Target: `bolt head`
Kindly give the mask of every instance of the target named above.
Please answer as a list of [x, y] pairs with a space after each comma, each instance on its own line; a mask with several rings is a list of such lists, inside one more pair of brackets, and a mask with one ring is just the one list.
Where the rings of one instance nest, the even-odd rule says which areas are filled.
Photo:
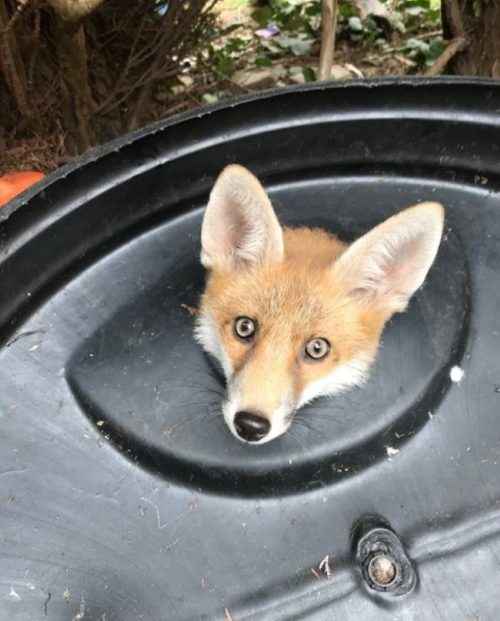
[[397, 569], [396, 564], [392, 558], [385, 554], [378, 554], [370, 560], [367, 570], [369, 578], [372, 580], [375, 585], [382, 587], [388, 587], [395, 581], [397, 574]]

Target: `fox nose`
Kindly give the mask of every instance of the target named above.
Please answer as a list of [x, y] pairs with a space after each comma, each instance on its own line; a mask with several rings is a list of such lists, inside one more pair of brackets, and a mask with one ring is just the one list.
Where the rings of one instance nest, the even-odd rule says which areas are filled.
[[257, 442], [266, 436], [269, 432], [271, 425], [268, 419], [255, 413], [245, 411], [241, 411], [236, 413], [234, 420], [234, 424], [237, 434], [243, 439], [248, 442]]

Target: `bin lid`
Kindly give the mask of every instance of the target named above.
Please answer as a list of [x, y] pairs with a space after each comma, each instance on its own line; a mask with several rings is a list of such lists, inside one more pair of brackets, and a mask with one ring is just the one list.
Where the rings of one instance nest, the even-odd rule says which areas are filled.
[[[397, 79], [307, 86], [252, 95], [162, 121], [95, 150], [53, 174], [0, 209], [0, 619], [213, 620], [497, 618], [499, 609], [500, 485], [500, 84], [486, 81]], [[422, 200], [440, 200], [446, 208], [445, 234], [436, 262], [406, 313], [395, 316], [384, 331], [382, 346], [369, 381], [358, 389], [310, 404], [281, 439], [256, 447], [237, 442], [219, 414], [224, 383], [219, 371], [192, 340], [193, 314], [205, 281], [199, 258], [201, 216], [213, 181], [231, 161], [248, 166], [263, 182], [283, 223], [323, 227], [350, 241], [393, 213]], [[416, 586], [404, 594], [375, 590], [358, 564], [353, 525], [373, 514], [386, 520], [413, 567]], [[394, 578], [382, 549], [369, 566]]]

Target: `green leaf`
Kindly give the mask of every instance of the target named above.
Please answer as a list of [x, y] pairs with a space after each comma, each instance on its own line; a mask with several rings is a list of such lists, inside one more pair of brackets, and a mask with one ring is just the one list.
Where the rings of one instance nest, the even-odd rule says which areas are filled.
[[406, 32], [406, 28], [402, 20], [398, 18], [397, 17], [393, 23], [393, 24], [394, 29], [403, 34]]
[[235, 23], [221, 29], [220, 32], [221, 35], [226, 35], [244, 26], [244, 24], [242, 23]]
[[348, 18], [354, 16], [355, 16], [354, 10], [350, 4], [346, 5], [341, 4], [338, 8], [338, 13], [339, 17], [344, 18]]
[[160, 89], [163, 92], [169, 93], [173, 93], [173, 88], [174, 86], [178, 86], [180, 83], [175, 76], [166, 80], [161, 84]]
[[282, 48], [277, 44], [276, 39], [272, 38], [273, 39], [264, 39], [260, 41], [259, 46], [260, 49], [273, 55], [279, 54], [282, 52]]
[[235, 72], [235, 68], [233, 63], [231, 59], [226, 56], [221, 54], [217, 57], [216, 66], [217, 70], [224, 75], [229, 77]]
[[298, 56], [309, 52], [312, 46], [313, 41], [311, 40], [283, 36], [275, 39], [279, 46], [285, 49], [289, 49], [294, 55]]
[[267, 67], [272, 65], [272, 63], [270, 59], [264, 56], [257, 56], [255, 59], [255, 64], [256, 66], [261, 68], [263, 67]]
[[362, 32], [363, 30], [363, 26], [361, 20], [357, 17], [350, 17], [348, 20], [348, 24], [351, 31], [356, 32]]
[[428, 60], [434, 63], [444, 51], [444, 46], [442, 38], [435, 38], [430, 42], [428, 52]]
[[402, 50], [417, 50], [423, 54], [427, 54], [429, 48], [428, 44], [421, 40], [413, 38], [409, 38], [406, 42]]
[[225, 48], [226, 52], [238, 52], [242, 50], [247, 45], [247, 41], [239, 37], [230, 37], [226, 43]]
[[415, 6], [421, 7], [427, 10], [428, 9], [430, 8], [430, 4], [429, 0], [409, 0], [409, 1], [405, 3], [408, 7]]
[[251, 14], [252, 19], [261, 27], [264, 27], [273, 20], [273, 10], [269, 7], [264, 7], [254, 10]]
[[365, 43], [370, 46], [371, 46], [378, 40], [379, 36], [378, 32], [374, 31], [369, 33], [368, 34], [365, 38]]
[[203, 94], [201, 100], [202, 98], [203, 103], [208, 104], [213, 104], [219, 101], [219, 96], [216, 94], [207, 93]]
[[306, 82], [313, 82], [316, 80], [316, 76], [315, 72], [311, 67], [305, 66], [302, 69], [302, 73]]
[[301, 3], [297, 4], [289, 0], [280, 4], [278, 8], [279, 13], [280, 13], [285, 16], [290, 14], [294, 12], [296, 12], [300, 13], [300, 7], [298, 11], [297, 12], [297, 8], [300, 4]]
[[293, 13], [285, 19], [280, 22], [283, 29], [292, 32], [300, 31], [301, 29], [306, 28], [309, 24], [307, 19], [303, 16], [298, 13]]
[[405, 9], [405, 11], [408, 15], [413, 16], [417, 16], [422, 14], [426, 12], [426, 8], [419, 6], [413, 6]]
[[321, 3], [319, 2], [315, 2], [305, 7], [305, 14], [310, 17], [314, 17], [320, 14], [321, 14]]

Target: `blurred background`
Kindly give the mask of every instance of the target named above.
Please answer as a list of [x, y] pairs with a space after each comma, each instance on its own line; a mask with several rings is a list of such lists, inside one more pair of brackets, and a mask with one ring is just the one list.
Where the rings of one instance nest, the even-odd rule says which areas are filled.
[[325, 80], [354, 80], [366, 77], [403, 76], [451, 74], [500, 78], [500, 3], [496, 0], [0, 0], [0, 175], [21, 171], [48, 173], [92, 147], [151, 122], [190, 109], [261, 89]]

